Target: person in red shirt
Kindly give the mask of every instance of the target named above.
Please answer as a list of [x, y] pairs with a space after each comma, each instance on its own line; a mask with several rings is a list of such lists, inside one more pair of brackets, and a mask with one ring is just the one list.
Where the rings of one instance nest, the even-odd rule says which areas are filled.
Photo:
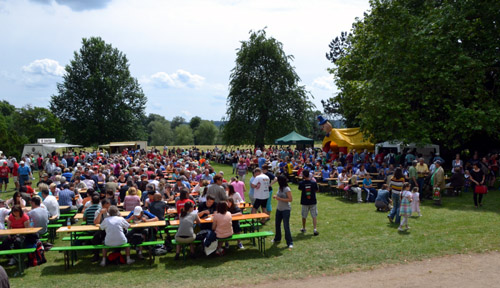
[[[9, 180], [9, 176], [10, 170], [6, 161], [4, 161], [2, 166], [0, 168], [0, 193], [3, 192], [7, 192], [7, 188]], [[4, 183], [5, 190], [3, 191], [1, 190], [2, 186], [2, 183]]]
[[15, 182], [16, 191], [19, 191], [20, 185], [19, 187], [18, 175], [18, 171], [19, 165], [15, 159], [12, 160], [13, 166], [11, 172], [13, 178], [14, 184]]
[[194, 207], [195, 203], [195, 202], [188, 198], [188, 196], [189, 192], [188, 192], [187, 188], [182, 188], [180, 192], [180, 198], [177, 202], [176, 200], [176, 208], [179, 216], [180, 214], [181, 216], [181, 212], [186, 202], [192, 202]]

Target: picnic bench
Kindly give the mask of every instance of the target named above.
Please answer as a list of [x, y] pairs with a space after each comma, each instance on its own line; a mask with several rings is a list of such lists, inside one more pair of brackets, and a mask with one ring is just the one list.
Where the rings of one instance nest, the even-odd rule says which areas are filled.
[[[14, 276], [19, 276], [23, 274], [25, 268], [24, 255], [35, 252], [37, 248], [21, 248], [23, 249], [1, 250], [0, 255], [9, 256], [13, 256], [17, 262], [18, 266], [18, 270]], [[0, 236], [36, 234], [38, 232], [43, 228], [39, 227], [34, 227], [32, 228], [28, 228], [8, 229], [0, 230]], [[23, 246], [23, 243], [20, 244]]]

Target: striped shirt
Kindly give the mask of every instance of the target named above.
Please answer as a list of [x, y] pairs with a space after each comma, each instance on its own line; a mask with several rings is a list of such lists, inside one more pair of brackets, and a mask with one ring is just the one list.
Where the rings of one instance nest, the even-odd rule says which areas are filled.
[[84, 213], [84, 218], [85, 218], [88, 225], [93, 225], [96, 211], [101, 209], [101, 205], [99, 204], [93, 204], [87, 208]]
[[391, 180], [390, 185], [391, 190], [392, 188], [392, 193], [398, 194], [402, 191], [405, 180], [404, 178], [395, 179], [394, 176]]

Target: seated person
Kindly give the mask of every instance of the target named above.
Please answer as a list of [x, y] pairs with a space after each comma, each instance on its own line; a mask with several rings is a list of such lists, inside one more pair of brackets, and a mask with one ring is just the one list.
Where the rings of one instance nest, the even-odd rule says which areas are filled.
[[41, 190], [43, 202], [43, 205], [47, 208], [49, 215], [49, 217], [56, 217], [56, 219], [58, 219], [60, 214], [60, 211], [59, 204], [55, 196], [49, 194], [49, 190], [45, 189], [44, 189], [42, 190]]
[[12, 198], [7, 200], [6, 203], [7, 206], [11, 208], [16, 205], [18, 205], [22, 208], [24, 208], [26, 206], [26, 202], [23, 198], [22, 200], [22, 196], [20, 192], [15, 192]]
[[123, 205], [123, 209], [126, 211], [133, 211], [135, 207], [139, 206], [140, 208], [141, 204], [140, 198], [137, 194], [137, 191], [135, 187], [131, 187], [129, 191], [129, 195], [127, 195], [124, 199]]
[[[206, 202], [201, 203], [198, 208], [198, 216], [201, 218], [205, 218], [213, 214], [216, 210], [215, 200], [213, 196], [207, 194], [206, 198]], [[199, 226], [201, 226], [201, 230], [210, 230], [212, 226], [210, 223], [203, 223]]]
[[176, 208], [179, 216], [181, 213], [182, 208], [186, 202], [191, 202], [194, 204], [195, 204], [194, 200], [190, 199], [188, 195], [189, 195], [189, 191], [187, 188], [183, 188], [180, 192], [180, 195], [179, 200], [176, 200]]
[[[160, 220], [156, 216], [147, 211], [143, 211], [143, 210], [140, 206], [136, 206], [132, 212], [125, 218], [130, 223], [150, 222]], [[143, 242], [149, 233], [149, 228], [135, 228], [127, 233], [127, 239], [131, 239], [134, 234], [142, 234]], [[142, 252], [142, 246], [139, 246], [138, 257], [139, 259], [143, 259]]]
[[[222, 201], [217, 204], [217, 211], [212, 217], [213, 221], [212, 226], [212, 230], [215, 232], [217, 239], [227, 238], [233, 235], [232, 218], [231, 214], [228, 210], [228, 206], [226, 201]], [[224, 251], [222, 248], [222, 242], [218, 240], [218, 247], [216, 253], [220, 256], [224, 255]]]
[[357, 194], [357, 201], [358, 203], [362, 203], [363, 202], [362, 197], [362, 190], [359, 186], [357, 180], [357, 176], [355, 175], [353, 175], [349, 181], [349, 183], [351, 191], [352, 191]]
[[[241, 210], [235, 202], [233, 198], [228, 198], [227, 203], [228, 207], [228, 211], [230, 212], [232, 216], [242, 215], [242, 211]], [[235, 220], [237, 221], [232, 221], [233, 233], [236, 234], [240, 234], [241, 232], [240, 224], [239, 222], [241, 221]], [[239, 249], [244, 249], [244, 247], [240, 240], [237, 240], [237, 244]], [[226, 248], [230, 247], [229, 246], [229, 242], [226, 242]]]
[[33, 227], [40, 227], [42, 228], [38, 233], [37, 231], [38, 237], [39, 237], [47, 232], [49, 220], [49, 215], [47, 209], [41, 207], [41, 198], [37, 196], [31, 198], [31, 205], [32, 209], [27, 213], [30, 218], [30, 221], [33, 222]]
[[152, 200], [148, 205], [148, 209], [150, 213], [154, 215], [160, 220], [165, 220], [165, 214], [167, 206], [167, 205], [162, 199], [162, 194], [153, 192], [152, 197], [151, 195]]
[[99, 194], [95, 193], [92, 197], [91, 204], [84, 210], [83, 219], [85, 221], [90, 225], [94, 222], [95, 212], [101, 209], [100, 200]]
[[[197, 236], [194, 232], [193, 227], [194, 223], [200, 224], [200, 219], [198, 215], [194, 211], [194, 204], [191, 202], [186, 202], [182, 209], [181, 213], [179, 216], [179, 225], [178, 230], [175, 236], [177, 243], [186, 243], [190, 243], [191, 258], [194, 258], [195, 251], [193, 242]], [[177, 244], [176, 247], [176, 251], [175, 260], [178, 260], [181, 247], [181, 245]]]
[[456, 167], [454, 168], [454, 172], [451, 176], [450, 179], [450, 183], [446, 184], [446, 187], [452, 187], [456, 189], [461, 189], [465, 184], [465, 178], [463, 173], [462, 175], [461, 169], [460, 167]]
[[377, 211], [387, 212], [388, 211], [392, 208], [390, 204], [393, 201], [389, 198], [390, 194], [388, 190], [388, 186], [387, 184], [383, 184], [381, 189], [378, 190], [377, 196], [375, 200], [375, 206], [377, 209]]
[[365, 176], [365, 179], [363, 179], [363, 188], [367, 193], [366, 201], [369, 202], [375, 202], [376, 197], [377, 195], [377, 191], [373, 186], [371, 178], [371, 175], [367, 173]]
[[[111, 206], [109, 209], [109, 217], [106, 217], [100, 226], [100, 229], [105, 231], [106, 235], [103, 243], [107, 246], [120, 246], [128, 242], [124, 232], [131, 226], [125, 219], [121, 217], [118, 208], [115, 206]], [[107, 250], [103, 248], [102, 252], [103, 256], [100, 266], [106, 266]], [[133, 259], [130, 259], [130, 249], [128, 246], [126, 249], [127, 264], [131, 264], [135, 262]]]
[[[30, 223], [29, 217], [23, 210], [20, 205], [15, 205], [12, 209], [7, 221], [8, 229], [16, 229], [29, 227]], [[1, 250], [11, 250], [13, 245], [13, 249], [22, 249], [21, 245], [22, 241], [21, 242], [21, 237], [25, 237], [18, 235], [8, 235], [3, 241], [0, 247]], [[14, 265], [18, 262], [12, 257], [9, 261], [8, 265]], [[34, 238], [35, 243], [38, 238], [36, 234], [28, 234], [29, 238]], [[25, 239], [24, 244], [28, 244]]]

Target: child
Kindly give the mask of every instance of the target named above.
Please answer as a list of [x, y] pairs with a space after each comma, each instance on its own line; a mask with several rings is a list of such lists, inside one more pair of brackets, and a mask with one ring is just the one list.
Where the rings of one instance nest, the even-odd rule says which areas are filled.
[[412, 213], [418, 213], [418, 216], [421, 217], [422, 215], [420, 211], [420, 201], [419, 196], [418, 187], [414, 187], [412, 190], [412, 200], [411, 207]]
[[[408, 225], [408, 219], [412, 212], [411, 208], [412, 196], [411, 192], [409, 191], [410, 185], [409, 183], [405, 183], [403, 186], [403, 190], [400, 195], [401, 202], [400, 207], [400, 215], [402, 218], [398, 231], [406, 231], [407, 230], [411, 228]], [[403, 225], [405, 225], [405, 229], [403, 230]]]

